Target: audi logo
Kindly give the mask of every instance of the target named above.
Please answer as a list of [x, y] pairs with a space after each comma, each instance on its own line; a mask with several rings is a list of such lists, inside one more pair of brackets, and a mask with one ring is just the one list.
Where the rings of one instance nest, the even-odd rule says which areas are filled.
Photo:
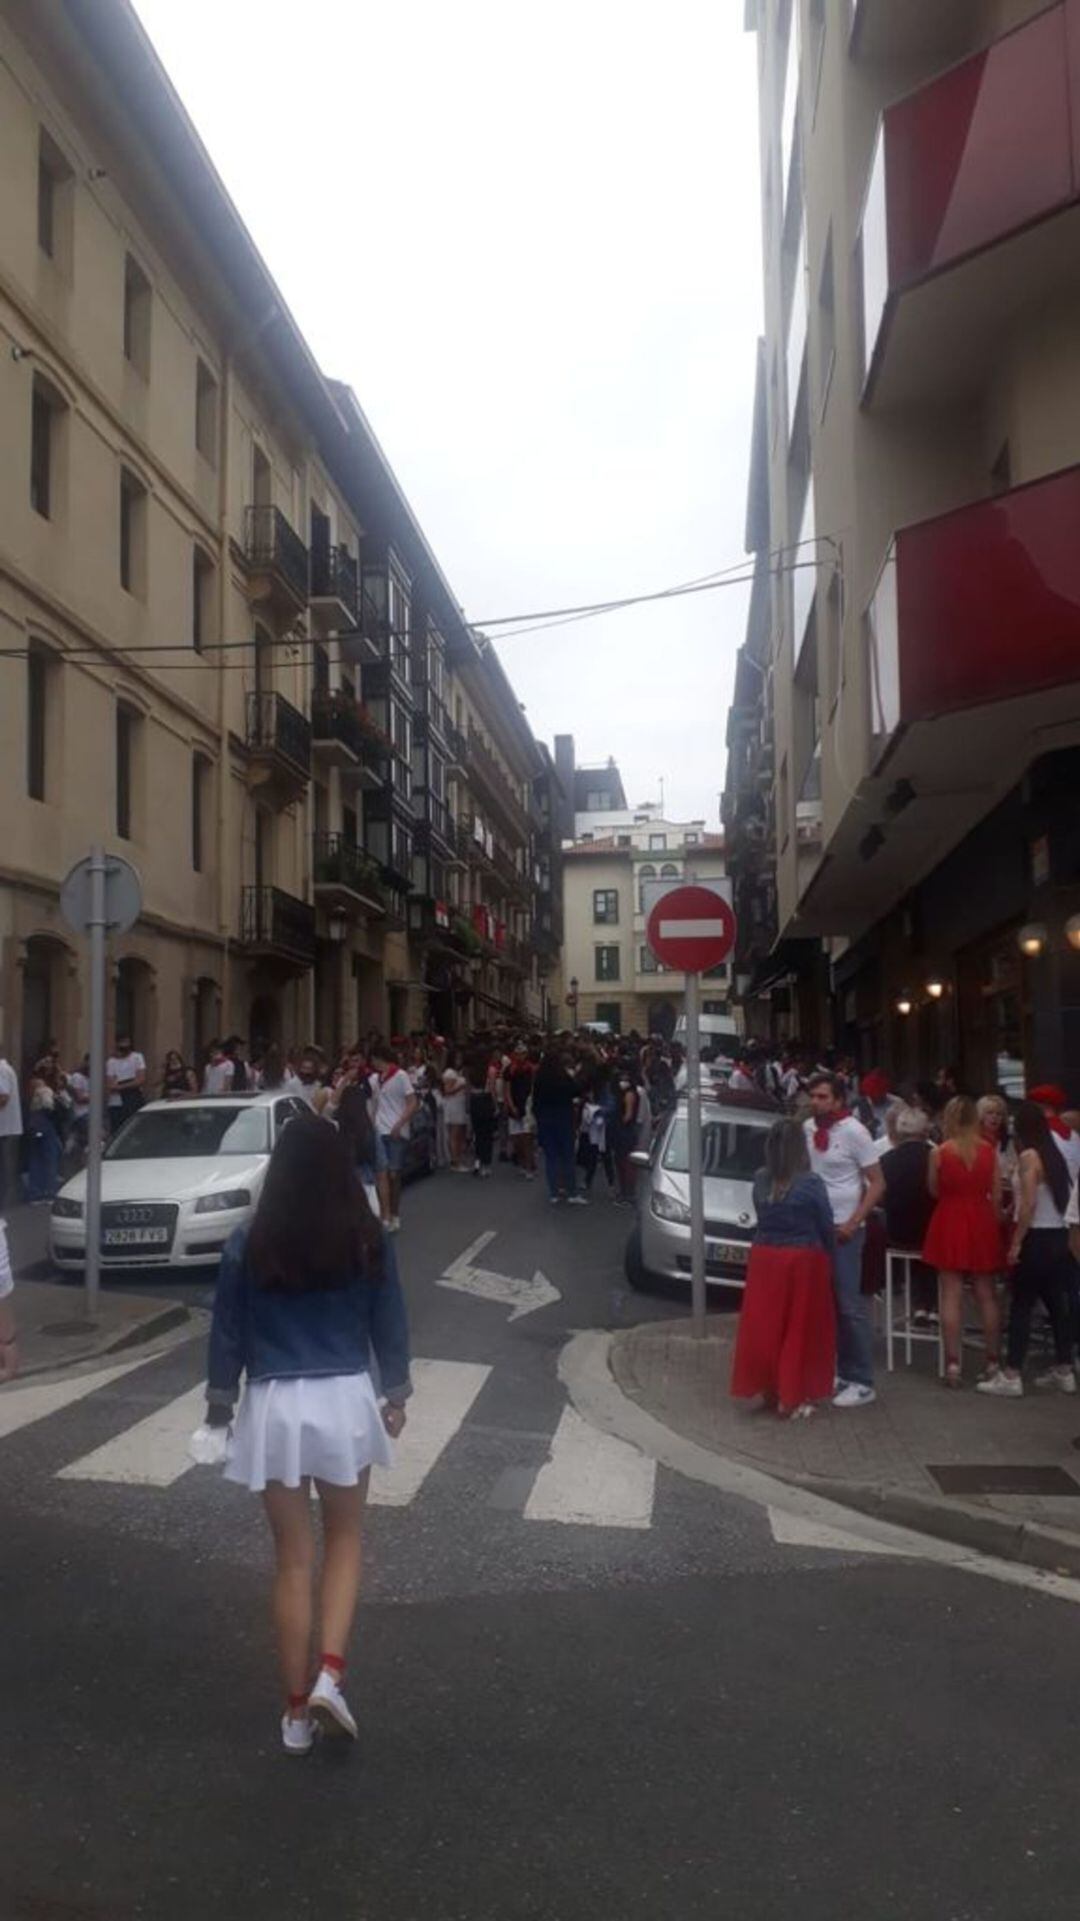
[[152, 1213], [149, 1207], [129, 1207], [118, 1208], [116, 1217], [119, 1222], [126, 1225], [147, 1224], [152, 1220]]

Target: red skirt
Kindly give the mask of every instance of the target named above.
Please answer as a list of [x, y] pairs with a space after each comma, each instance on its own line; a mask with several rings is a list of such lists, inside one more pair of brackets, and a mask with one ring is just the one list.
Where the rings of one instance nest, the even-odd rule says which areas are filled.
[[821, 1249], [755, 1244], [751, 1251], [745, 1295], [737, 1335], [730, 1390], [735, 1398], [751, 1398], [762, 1394], [777, 1401], [780, 1407], [788, 1411], [804, 1402], [828, 1399], [833, 1392], [836, 1360], [836, 1324], [831, 1260]]
[[922, 1252], [924, 1260], [939, 1271], [973, 1274], [994, 1274], [1002, 1271], [1003, 1241], [1001, 1226], [988, 1200], [945, 1195], [938, 1202], [931, 1218]]

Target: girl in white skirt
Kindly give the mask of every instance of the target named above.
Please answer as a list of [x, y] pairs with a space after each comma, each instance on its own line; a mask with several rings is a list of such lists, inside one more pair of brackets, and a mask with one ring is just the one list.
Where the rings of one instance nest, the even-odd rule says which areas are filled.
[[[241, 1374], [247, 1383], [226, 1453], [225, 1477], [262, 1494], [277, 1554], [273, 1602], [286, 1704], [281, 1737], [288, 1753], [310, 1752], [316, 1727], [355, 1738], [358, 1730], [342, 1690], [346, 1649], [358, 1596], [361, 1568], [361, 1526], [371, 1464], [392, 1462], [390, 1440], [402, 1432], [410, 1387], [407, 1319], [393, 1251], [367, 1202], [344, 1135], [314, 1116], [291, 1120], [275, 1145], [253, 1222], [231, 1235], [220, 1265], [209, 1348], [207, 1420], [211, 1426], [230, 1425]], [[310, 1482], [319, 1495], [325, 1544], [318, 1585], [319, 1655], [316, 1677], [311, 1683], [316, 1557]], [[380, 1409], [369, 1372], [372, 1353], [378, 1363], [385, 1400]]]

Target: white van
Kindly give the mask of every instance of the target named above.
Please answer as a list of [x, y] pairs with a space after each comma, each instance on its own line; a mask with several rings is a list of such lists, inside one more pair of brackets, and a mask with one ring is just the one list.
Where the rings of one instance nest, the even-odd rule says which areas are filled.
[[[743, 1046], [743, 1038], [738, 1021], [733, 1016], [702, 1013], [699, 1018], [699, 1025], [701, 1045], [710, 1047], [732, 1061], [738, 1058]], [[684, 1013], [677, 1018], [673, 1039], [685, 1049], [686, 1043], [686, 1018]]]

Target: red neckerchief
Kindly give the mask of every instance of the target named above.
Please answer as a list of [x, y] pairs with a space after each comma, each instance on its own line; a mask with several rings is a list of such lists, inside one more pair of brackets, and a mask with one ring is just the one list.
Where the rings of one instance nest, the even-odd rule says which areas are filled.
[[390, 1063], [384, 1070], [380, 1071], [379, 1077], [380, 1081], [380, 1085], [385, 1085], [390, 1078], [399, 1071], [398, 1067]]
[[1047, 1114], [1046, 1119], [1050, 1129], [1058, 1138], [1067, 1140], [1071, 1138], [1071, 1130], [1057, 1115]]
[[846, 1108], [842, 1108], [827, 1116], [820, 1116], [815, 1119], [813, 1139], [816, 1150], [823, 1153], [828, 1149], [831, 1130], [841, 1121], [850, 1117], [849, 1112]]

